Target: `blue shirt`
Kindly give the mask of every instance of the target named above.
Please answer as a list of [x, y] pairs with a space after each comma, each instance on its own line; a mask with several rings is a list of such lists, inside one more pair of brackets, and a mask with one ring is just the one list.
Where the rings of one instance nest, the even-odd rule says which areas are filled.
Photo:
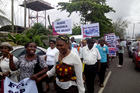
[[103, 63], [107, 62], [107, 55], [109, 52], [108, 46], [104, 45], [102, 48], [100, 45], [97, 45], [96, 48], [98, 49], [101, 56], [101, 58], [100, 62]]

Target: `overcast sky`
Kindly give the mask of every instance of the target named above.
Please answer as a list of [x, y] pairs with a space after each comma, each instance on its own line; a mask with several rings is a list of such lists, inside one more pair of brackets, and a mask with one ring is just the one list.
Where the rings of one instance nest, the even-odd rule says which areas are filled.
[[[115, 13], [111, 13], [107, 14], [107, 18], [108, 17], [114, 21], [118, 18], [122, 17], [124, 19], [128, 20], [130, 22], [127, 33], [130, 34], [132, 33], [133, 25], [135, 22], [135, 32], [138, 33], [138, 29], [140, 29], [140, 24], [137, 22], [140, 22], [140, 0], [107, 0], [107, 4], [112, 7], [114, 7], [112, 8], [116, 11]], [[21, 5], [23, 0], [15, 0], [16, 4], [15, 2], [15, 23], [19, 25], [22, 25], [23, 27], [23, 7], [18, 6], [20, 3]], [[61, 12], [55, 9], [51, 9], [53, 10], [48, 10], [47, 12], [50, 16], [51, 21], [55, 21], [57, 19], [68, 19], [68, 12], [67, 14], [64, 10], [64, 12]], [[7, 15], [9, 19], [11, 14], [10, 11], [10, 7], [11, 9], [10, 4], [12, 3], [8, 2], [12, 0], [2, 0], [3, 2], [4, 3], [0, 3], [1, 9], [5, 10], [6, 11], [6, 15]], [[77, 24], [79, 24], [80, 19], [78, 14], [74, 13], [69, 17], [72, 19], [73, 24], [79, 23]], [[58, 2], [67, 2], [70, 0], [43, 0], [49, 2], [54, 7], [56, 7]]]

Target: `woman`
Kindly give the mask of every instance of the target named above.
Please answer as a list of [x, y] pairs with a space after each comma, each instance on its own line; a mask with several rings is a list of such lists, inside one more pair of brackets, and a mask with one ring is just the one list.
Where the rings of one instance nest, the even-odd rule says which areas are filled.
[[83, 84], [82, 71], [82, 64], [79, 56], [74, 53], [71, 51], [70, 51], [69, 47], [70, 43], [69, 41], [69, 37], [65, 35], [60, 35], [56, 40], [56, 46], [59, 51], [59, 52], [56, 56], [56, 61], [55, 59], [56, 63], [55, 66], [49, 71], [45, 74], [43, 75], [39, 78], [36, 77], [44, 72], [40, 72], [32, 77], [32, 79], [37, 79], [35, 80], [39, 81], [47, 76], [50, 77], [56, 75], [56, 92], [59, 93], [85, 93], [85, 89]]
[[[49, 42], [49, 46], [50, 46], [47, 50], [45, 58], [46, 62], [46, 63], [48, 66], [48, 70], [51, 70], [53, 67], [55, 63], [55, 57], [56, 53], [58, 53], [59, 52], [57, 48], [55, 46], [56, 42], [54, 40], [50, 40]], [[50, 81], [54, 81], [54, 77], [50, 78], [52, 79], [47, 79], [47, 83], [46, 86], [48, 92], [49, 90], [49, 83]]]
[[[45, 69], [46, 71], [47, 67], [47, 66], [45, 62], [44, 57], [39, 57], [35, 54], [36, 50], [36, 46], [37, 47], [35, 43], [34, 42], [30, 42], [25, 45], [26, 54], [21, 56], [19, 59], [19, 61], [15, 62], [17, 61], [13, 61], [12, 53], [11, 55], [9, 52], [10, 58], [10, 66], [11, 70], [14, 70], [12, 71], [19, 69], [20, 69], [20, 80], [24, 79], [25, 78], [29, 78], [34, 74], [35, 74], [36, 69], [35, 68], [35, 67], [38, 62], [40, 67]], [[39, 93], [43, 93], [42, 88], [40, 87], [42, 87], [40, 83], [37, 85]]]
[[[9, 62], [10, 56], [8, 55], [11, 50], [13, 50], [12, 46], [7, 42], [3, 42], [2, 44], [1, 42], [0, 49], [1, 53], [2, 51], [2, 56], [0, 58], [0, 71], [1, 69], [0, 74], [1, 79], [3, 79], [7, 76], [8, 77], [12, 80], [16, 82], [18, 82], [18, 77], [17, 79], [18, 73], [18, 71], [11, 71], [9, 67]], [[16, 62], [19, 60], [15, 57], [13, 57], [13, 60]]]

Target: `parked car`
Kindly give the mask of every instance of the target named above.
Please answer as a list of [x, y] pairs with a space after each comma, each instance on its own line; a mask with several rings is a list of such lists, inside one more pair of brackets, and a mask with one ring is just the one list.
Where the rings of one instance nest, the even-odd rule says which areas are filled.
[[[24, 46], [17, 46], [12, 48], [14, 49], [10, 52], [17, 58], [21, 57], [20, 56], [25, 54], [25, 50]], [[41, 47], [37, 47], [36, 52], [37, 55], [45, 55], [47, 50]]]
[[136, 41], [132, 41], [129, 46], [128, 50], [128, 54], [131, 59], [133, 56], [133, 49], [136, 47], [137, 43]]
[[138, 68], [140, 68], [140, 42], [139, 40], [136, 44], [136, 45], [133, 50], [133, 62], [135, 63], [135, 67]]

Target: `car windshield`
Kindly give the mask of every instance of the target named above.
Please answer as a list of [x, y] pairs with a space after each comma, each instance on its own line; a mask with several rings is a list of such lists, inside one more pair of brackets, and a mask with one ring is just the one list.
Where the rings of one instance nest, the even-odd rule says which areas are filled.
[[[25, 52], [25, 48], [19, 48], [11, 52], [14, 56], [18, 58], [22, 55], [24, 55], [26, 51]], [[36, 54], [39, 55], [44, 55], [45, 53], [45, 52], [38, 48], [36, 50]]]

